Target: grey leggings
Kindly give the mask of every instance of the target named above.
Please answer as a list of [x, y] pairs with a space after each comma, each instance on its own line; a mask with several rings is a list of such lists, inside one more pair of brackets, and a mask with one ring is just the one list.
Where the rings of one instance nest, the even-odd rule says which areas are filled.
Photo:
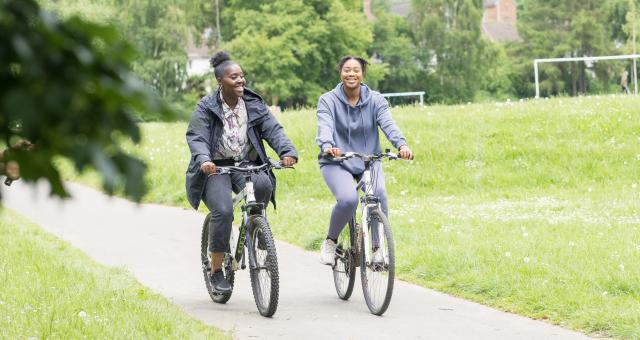
[[[321, 171], [324, 179], [327, 185], [336, 199], [336, 204], [332, 210], [327, 237], [336, 240], [344, 227], [353, 216], [356, 211], [358, 203], [358, 194], [356, 190], [356, 181], [362, 176], [355, 176], [337, 164], [328, 164], [321, 167]], [[377, 162], [372, 165], [372, 174], [376, 174], [372, 179], [374, 186], [374, 193], [379, 197], [384, 214], [388, 216], [387, 199], [384, 174], [380, 162]]]
[[[203, 200], [211, 213], [211, 217], [209, 229], [209, 252], [225, 252], [229, 250], [229, 241], [232, 224], [234, 217], [233, 213], [232, 190], [236, 193], [243, 189], [245, 181], [244, 174], [232, 173], [233, 174], [216, 175], [208, 177], [206, 184]], [[263, 172], [251, 177], [254, 184], [255, 194], [256, 200], [267, 205], [272, 193], [272, 185], [267, 173]]]

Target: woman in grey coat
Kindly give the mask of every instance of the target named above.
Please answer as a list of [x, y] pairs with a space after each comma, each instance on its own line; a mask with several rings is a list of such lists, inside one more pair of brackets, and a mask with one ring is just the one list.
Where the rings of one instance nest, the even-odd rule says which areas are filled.
[[[231, 287], [222, 274], [221, 267], [224, 252], [229, 248], [229, 240], [233, 218], [232, 191], [239, 192], [244, 186], [244, 178], [239, 174], [210, 175], [215, 173], [217, 166], [228, 166], [240, 162], [258, 165], [268, 162], [263, 140], [267, 141], [281, 159], [284, 166], [291, 166], [297, 162], [297, 152], [281, 126], [269, 110], [259, 95], [245, 87], [245, 79], [241, 67], [224, 52], [219, 52], [210, 60], [219, 86], [217, 90], [201, 99], [193, 113], [186, 134], [187, 142], [191, 152], [191, 158], [186, 175], [186, 189], [189, 202], [196, 210], [202, 199], [211, 213], [209, 246], [212, 268], [211, 282], [214, 290], [222, 294], [230, 291]], [[267, 204], [270, 200], [275, 204], [275, 178], [272, 172], [256, 175], [252, 178], [255, 188], [257, 201]]]
[[[328, 265], [334, 265], [337, 239], [341, 231], [356, 211], [358, 200], [355, 179], [359, 179], [364, 170], [364, 164], [361, 159], [354, 158], [344, 161], [336, 162], [324, 157], [325, 155], [338, 156], [344, 152], [357, 152], [367, 154], [381, 153], [378, 131], [379, 127], [386, 137], [399, 151], [399, 156], [404, 159], [412, 159], [413, 155], [404, 137], [391, 117], [387, 101], [377, 92], [370, 89], [362, 82], [368, 62], [360, 57], [346, 56], [340, 60], [338, 65], [341, 81], [334, 89], [322, 95], [319, 100], [317, 111], [318, 125], [316, 142], [320, 149], [319, 157], [321, 170], [324, 180], [336, 199], [336, 204], [332, 211], [327, 236], [321, 247], [321, 262]], [[383, 212], [388, 214], [384, 175], [379, 161], [373, 165], [372, 170], [376, 172], [375, 191], [380, 198]]]

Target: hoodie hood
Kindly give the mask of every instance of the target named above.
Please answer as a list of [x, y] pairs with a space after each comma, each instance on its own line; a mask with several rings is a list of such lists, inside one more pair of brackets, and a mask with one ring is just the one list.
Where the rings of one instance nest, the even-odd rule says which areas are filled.
[[[361, 108], [366, 105], [370, 101], [371, 97], [371, 92], [367, 85], [361, 83], [360, 88], [360, 98], [358, 102], [355, 106], [355, 108]], [[340, 83], [330, 92], [335, 96], [344, 104], [349, 107], [351, 107], [346, 96], [343, 83]]]
[[[367, 85], [363, 84], [360, 85], [360, 98], [355, 106], [351, 106], [345, 92], [343, 83], [339, 83], [331, 92], [341, 103], [345, 105], [349, 123], [347, 125], [347, 142], [350, 146], [352, 143], [352, 131], [360, 129], [365, 125], [364, 122], [363, 108], [365, 108], [371, 99], [371, 92]], [[363, 140], [365, 148], [367, 147], [368, 139], [366, 130], [362, 130]]]

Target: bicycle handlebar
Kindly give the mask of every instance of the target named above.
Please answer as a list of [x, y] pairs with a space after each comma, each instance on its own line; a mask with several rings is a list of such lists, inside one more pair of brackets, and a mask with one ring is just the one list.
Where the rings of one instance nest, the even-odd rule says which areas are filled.
[[399, 155], [395, 153], [390, 152], [386, 151], [388, 152], [377, 154], [371, 154], [369, 155], [356, 152], [347, 152], [340, 155], [336, 157], [333, 157], [327, 154], [322, 157], [333, 160], [346, 160], [352, 158], [359, 158], [365, 161], [373, 161], [378, 160], [383, 158], [387, 158], [393, 160], [401, 159]]
[[269, 169], [284, 169], [289, 168], [293, 169], [293, 166], [284, 166], [280, 160], [276, 162], [269, 160], [270, 162], [255, 166], [216, 166], [216, 171], [214, 175], [224, 174], [231, 173], [255, 173]]

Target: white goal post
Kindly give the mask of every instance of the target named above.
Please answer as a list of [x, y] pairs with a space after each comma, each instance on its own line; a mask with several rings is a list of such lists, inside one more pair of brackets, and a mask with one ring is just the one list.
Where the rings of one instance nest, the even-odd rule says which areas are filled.
[[539, 84], [538, 69], [538, 63], [551, 63], [555, 62], [576, 61], [591, 61], [608, 60], [633, 59], [633, 71], [632, 75], [634, 87], [634, 93], [638, 95], [638, 87], [636, 67], [636, 59], [640, 58], [640, 54], [633, 54], [631, 55], [605, 56], [591, 57], [578, 57], [556, 58], [552, 58], [534, 59], [535, 84], [536, 94], [535, 98], [539, 98], [540, 94]]

